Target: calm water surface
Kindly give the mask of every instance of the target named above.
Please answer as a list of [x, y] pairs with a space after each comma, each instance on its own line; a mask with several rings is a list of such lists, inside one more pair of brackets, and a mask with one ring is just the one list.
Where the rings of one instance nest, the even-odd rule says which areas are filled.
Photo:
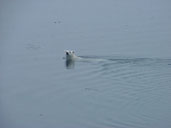
[[[167, 0], [124, 1], [110, 0], [106, 1], [102, 0], [86, 1], [75, 0], [71, 1], [64, 0], [42, 1], [23, 1], [17, 0], [9, 2], [4, 0], [0, 4], [0, 84], [0, 127], [3, 128], [90, 128], [167, 128], [171, 127], [171, 54], [171, 24], [171, 2]], [[89, 59], [92, 61], [78, 61], [74, 63], [66, 63], [64, 57], [64, 50], [68, 49], [75, 50], [76, 54], [84, 59]]]

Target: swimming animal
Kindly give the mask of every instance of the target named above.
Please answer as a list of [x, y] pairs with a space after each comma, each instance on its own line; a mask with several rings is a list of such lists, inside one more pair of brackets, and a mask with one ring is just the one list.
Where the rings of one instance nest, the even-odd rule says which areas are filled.
[[65, 50], [66, 58], [66, 60], [74, 61], [80, 59], [82, 58], [77, 56], [76, 56], [74, 51], [70, 50]]

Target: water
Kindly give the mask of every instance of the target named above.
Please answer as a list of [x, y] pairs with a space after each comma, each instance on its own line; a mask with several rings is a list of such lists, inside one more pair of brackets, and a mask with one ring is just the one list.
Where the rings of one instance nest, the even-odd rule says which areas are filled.
[[[83, 1], [76, 0], [70, 1], [64, 0], [42, 1], [24, 1], [16, 0], [11, 2], [7, 1], [1, 1], [0, 8], [0, 36], [0, 126], [3, 128], [17, 128], [21, 127], [28, 128], [33, 127], [54, 128], [58, 127], [63, 128], [73, 127], [78, 128], [145, 128], [167, 128], [171, 127], [170, 118], [171, 120], [171, 85], [170, 87], [171, 79], [171, 35], [171, 28], [170, 24], [171, 20], [170, 5], [170, 1], [155, 0], [135, 1], [115, 1], [91, 0]], [[91, 59], [91, 61], [77, 61], [73, 63], [67, 64], [63, 58], [65, 49], [75, 50], [77, 55], [87, 59]]]

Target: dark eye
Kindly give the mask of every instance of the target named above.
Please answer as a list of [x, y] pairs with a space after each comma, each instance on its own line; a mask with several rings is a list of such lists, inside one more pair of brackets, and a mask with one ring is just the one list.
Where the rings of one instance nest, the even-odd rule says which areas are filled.
[[68, 51], [67, 53], [66, 51], [66, 55], [69, 55]]
[[74, 51], [71, 52], [74, 53]]

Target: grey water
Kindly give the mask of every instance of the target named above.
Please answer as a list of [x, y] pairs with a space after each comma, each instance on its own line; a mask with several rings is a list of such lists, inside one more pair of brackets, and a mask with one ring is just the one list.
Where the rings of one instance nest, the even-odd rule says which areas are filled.
[[[43, 0], [28, 0], [15, 0], [11, 1], [7, 0], [1, 0], [0, 3], [0, 128], [88, 128], [167, 128], [171, 127], [171, 46], [171, 1], [167, 0], [145, 0], [141, 1], [135, 0], [88, 0], [84, 1], [78, 0], [53, 0], [49, 1]], [[68, 62], [64, 59], [65, 55], [64, 50], [68, 49], [74, 50], [75, 54], [91, 61], [76, 61]]]

